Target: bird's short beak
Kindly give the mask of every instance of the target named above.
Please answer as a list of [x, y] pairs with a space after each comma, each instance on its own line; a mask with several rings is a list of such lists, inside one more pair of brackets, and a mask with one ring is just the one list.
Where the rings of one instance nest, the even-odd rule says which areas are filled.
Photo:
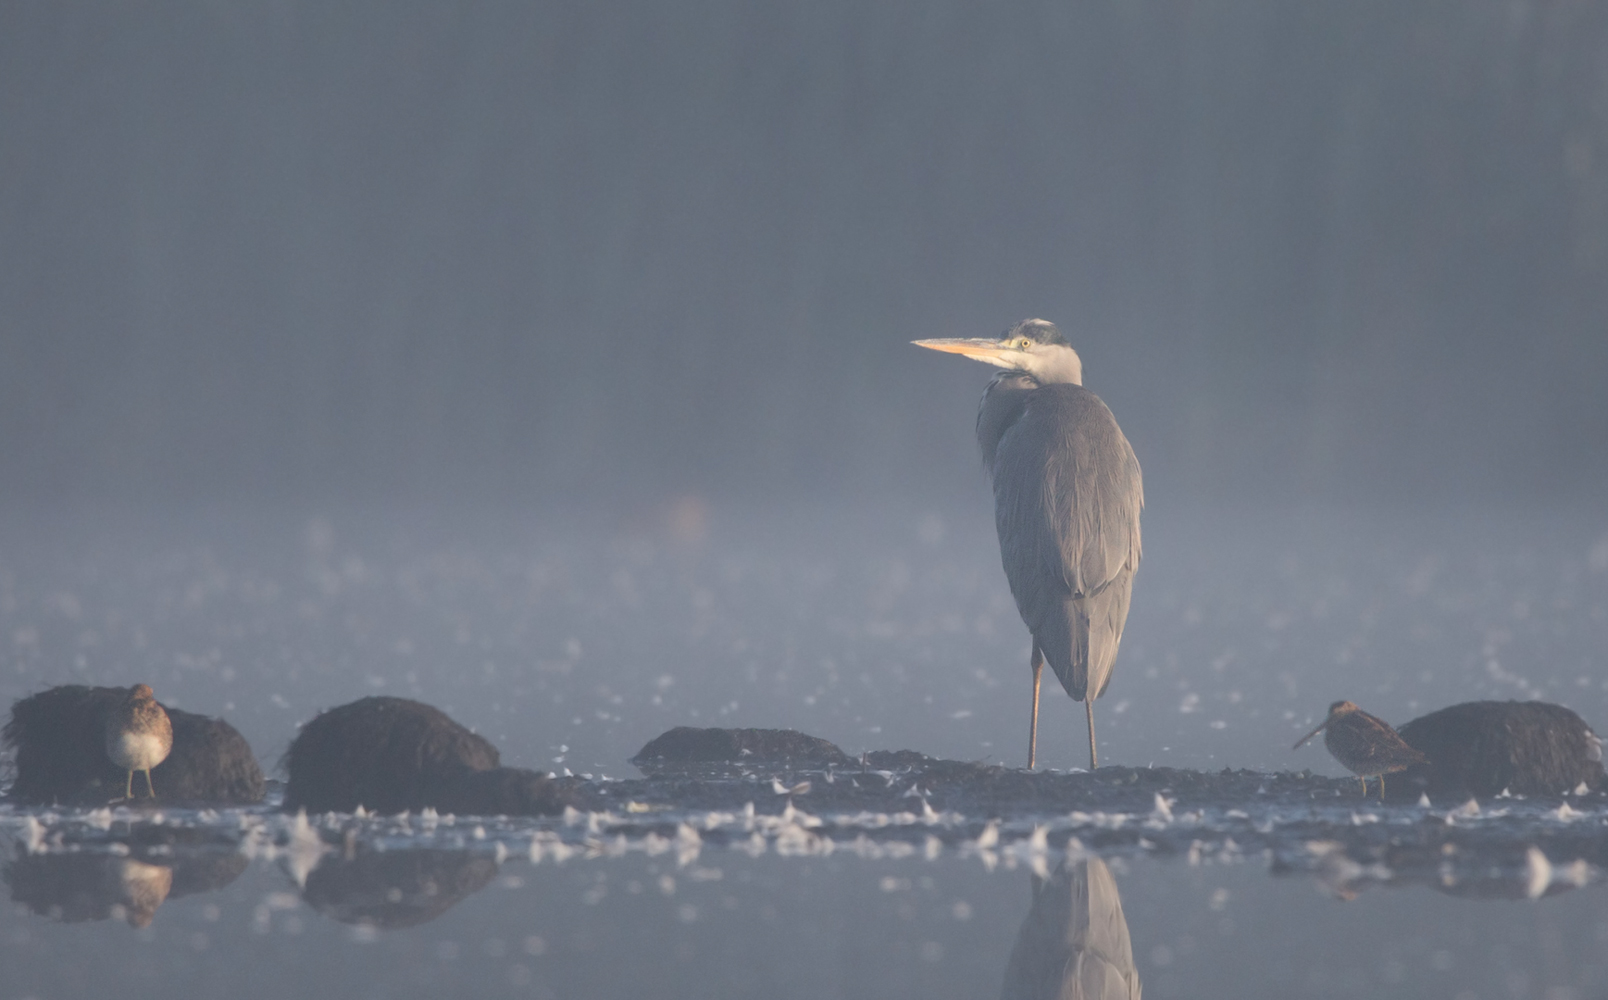
[[943, 352], [960, 354], [974, 360], [1004, 368], [1016, 367], [1013, 363], [1007, 360], [1007, 356], [1018, 352], [996, 340], [985, 338], [940, 338], [911, 341], [914, 345]]
[[1321, 724], [1295, 744], [1292, 749], [1298, 749], [1314, 738], [1320, 732], [1327, 726], [1330, 720], [1326, 718], [1322, 724]]

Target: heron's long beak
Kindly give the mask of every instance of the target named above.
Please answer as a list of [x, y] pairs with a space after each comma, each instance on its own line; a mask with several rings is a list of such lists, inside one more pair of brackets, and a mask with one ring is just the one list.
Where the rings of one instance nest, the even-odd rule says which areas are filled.
[[1292, 749], [1298, 749], [1311, 740], [1329, 724], [1330, 719], [1326, 718], [1322, 724], [1321, 724], [1295, 744]]
[[993, 339], [983, 338], [941, 338], [911, 341], [914, 345], [943, 352], [960, 354], [977, 361], [1003, 368], [1014, 368], [1017, 364], [1006, 359], [1021, 353]]

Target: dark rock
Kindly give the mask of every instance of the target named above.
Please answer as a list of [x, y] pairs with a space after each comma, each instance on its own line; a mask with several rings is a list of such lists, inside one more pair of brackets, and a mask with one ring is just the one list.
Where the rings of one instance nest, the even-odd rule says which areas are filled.
[[[128, 775], [106, 757], [103, 733], [106, 716], [127, 697], [127, 688], [67, 685], [55, 687], [13, 703], [10, 719], [0, 733], [0, 745], [14, 754], [14, 780], [7, 797], [21, 804], [100, 805], [122, 797]], [[164, 706], [173, 727], [173, 747], [168, 757], [150, 774], [159, 802], [167, 804], [247, 804], [262, 801], [264, 778], [247, 741], [227, 722]]]
[[1388, 777], [1387, 796], [1393, 801], [1411, 801], [1426, 793], [1434, 801], [1496, 796], [1506, 790], [1515, 795], [1557, 796], [1575, 791], [1583, 782], [1590, 791], [1605, 788], [1601, 741], [1577, 714], [1562, 706], [1540, 702], [1480, 701], [1451, 706], [1410, 721], [1397, 730], [1403, 739], [1430, 760]]
[[491, 857], [459, 851], [413, 850], [378, 852], [360, 849], [351, 857], [328, 856], [308, 875], [302, 897], [315, 911], [343, 923], [368, 925], [384, 929], [410, 928], [433, 920], [486, 885], [499, 869]]
[[501, 767], [497, 748], [432, 706], [406, 699], [374, 696], [325, 711], [305, 725], [282, 759], [288, 775], [284, 804], [285, 810], [352, 811], [359, 807], [387, 814], [432, 807], [443, 812], [489, 815], [541, 815], [561, 812], [570, 801], [569, 785], [537, 772]]
[[731, 764], [784, 764], [796, 767], [857, 767], [859, 762], [828, 741], [793, 730], [743, 728], [735, 729], [677, 727], [648, 742], [631, 761], [645, 771], [677, 766], [718, 763]]

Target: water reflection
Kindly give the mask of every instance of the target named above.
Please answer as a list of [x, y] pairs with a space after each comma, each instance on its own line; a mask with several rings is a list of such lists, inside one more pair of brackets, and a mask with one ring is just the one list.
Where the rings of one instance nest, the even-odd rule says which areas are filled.
[[410, 928], [436, 919], [463, 900], [486, 886], [499, 869], [496, 861], [489, 857], [460, 851], [436, 850], [375, 851], [359, 848], [348, 857], [329, 855], [307, 876], [302, 898], [316, 911], [341, 923], [366, 925], [382, 929]]
[[1047, 880], [1034, 875], [1032, 906], [1019, 931], [1006, 968], [1002, 1000], [1081, 1000], [1089, 998], [1138, 1000], [1142, 987], [1132, 953], [1129, 932], [1116, 882], [1105, 864], [1097, 858], [1064, 862]]
[[158, 908], [169, 898], [218, 889], [232, 882], [245, 868], [249, 860], [236, 852], [216, 852], [177, 858], [164, 858], [161, 865], [124, 856], [89, 854], [27, 854], [6, 864], [3, 874], [13, 901], [48, 919], [69, 923], [124, 918], [134, 928], [150, 925]]
[[1310, 868], [1297, 868], [1282, 860], [1274, 860], [1273, 874], [1309, 873], [1322, 893], [1346, 901], [1354, 900], [1365, 888], [1396, 889], [1425, 885], [1443, 894], [1469, 900], [1534, 900], [1580, 888], [1596, 879], [1600, 870], [1583, 856], [1555, 864], [1536, 846], [1487, 845], [1485, 850], [1463, 850], [1448, 842], [1435, 847], [1408, 844], [1361, 860], [1353, 857], [1343, 844], [1333, 841], [1309, 841], [1304, 848], [1311, 857]]

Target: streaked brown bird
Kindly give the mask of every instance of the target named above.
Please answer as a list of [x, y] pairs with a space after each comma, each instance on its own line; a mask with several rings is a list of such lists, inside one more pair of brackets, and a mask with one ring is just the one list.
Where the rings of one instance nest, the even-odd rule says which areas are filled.
[[111, 761], [128, 772], [125, 798], [133, 799], [132, 776], [135, 771], [144, 771], [150, 798], [156, 798], [150, 771], [168, 757], [173, 743], [172, 725], [165, 710], [155, 701], [153, 689], [143, 683], [131, 688], [125, 701], [109, 712], [104, 729], [105, 750]]
[[1384, 798], [1384, 775], [1404, 770], [1410, 765], [1428, 763], [1423, 754], [1406, 743], [1388, 723], [1362, 710], [1351, 701], [1337, 701], [1331, 705], [1326, 720], [1294, 745], [1297, 750], [1323, 731], [1324, 743], [1331, 755], [1350, 771], [1359, 776], [1366, 797], [1366, 782], [1369, 777], [1378, 777], [1380, 782], [1380, 800]]

